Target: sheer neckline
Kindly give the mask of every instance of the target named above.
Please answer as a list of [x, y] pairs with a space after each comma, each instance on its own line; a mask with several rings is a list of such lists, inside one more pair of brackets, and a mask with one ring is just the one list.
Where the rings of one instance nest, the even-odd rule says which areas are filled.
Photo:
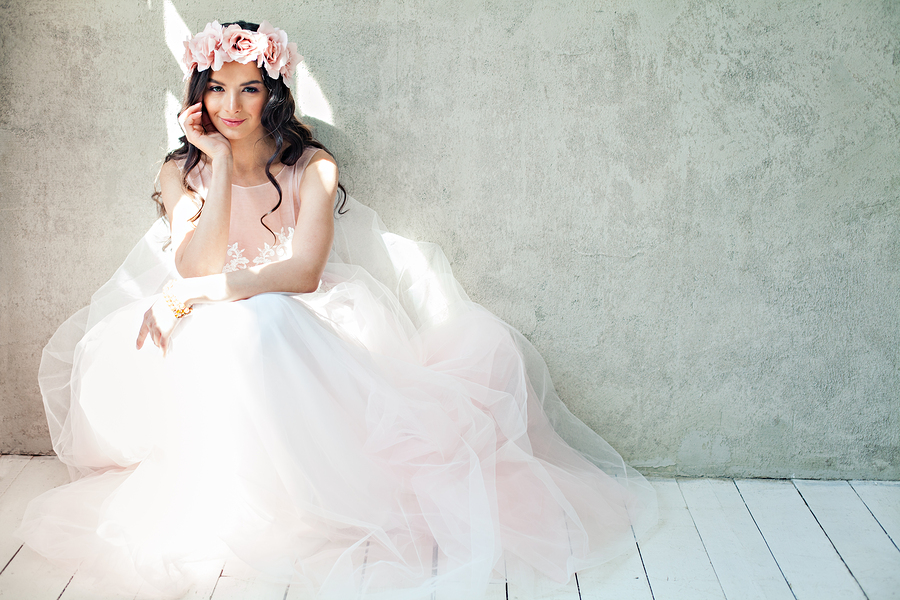
[[[268, 180], [262, 183], [250, 186], [244, 186], [238, 185], [233, 183], [232, 186], [241, 189], [251, 189], [259, 187], [266, 185], [271, 185], [271, 182]], [[279, 172], [273, 175], [276, 179], [282, 175], [289, 166], [290, 165], [283, 165]]]

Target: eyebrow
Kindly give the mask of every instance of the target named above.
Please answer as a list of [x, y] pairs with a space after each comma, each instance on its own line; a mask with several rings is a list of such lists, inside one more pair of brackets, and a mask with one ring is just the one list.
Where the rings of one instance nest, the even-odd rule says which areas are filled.
[[[254, 80], [246, 82], [240, 84], [239, 86], [244, 86], [254, 84], [262, 84], [264, 83], [260, 80]], [[212, 78], [211, 78], [207, 81], [210, 83], [215, 83], [221, 85], [225, 85], [225, 84], [216, 80]]]

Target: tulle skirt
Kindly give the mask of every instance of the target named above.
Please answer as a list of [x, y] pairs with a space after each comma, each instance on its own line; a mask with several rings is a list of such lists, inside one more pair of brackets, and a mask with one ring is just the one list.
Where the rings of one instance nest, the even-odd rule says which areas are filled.
[[335, 245], [318, 291], [308, 294], [263, 294], [238, 302], [199, 306], [176, 327], [166, 358], [152, 344], [137, 352], [133, 345], [144, 313], [175, 273], [165, 222], [158, 220], [92, 302], [63, 325], [45, 349], [39, 377], [55, 451], [69, 468], [74, 481], [32, 501], [18, 533], [32, 548], [52, 560], [101, 579], [106, 586], [176, 597], [226, 559], [246, 563], [265, 577], [303, 585], [322, 598], [429, 598], [436, 590], [455, 598], [481, 598], [489, 581], [506, 578], [527, 591], [538, 578], [564, 583], [575, 573], [633, 549], [635, 539], [656, 523], [656, 497], [650, 485], [559, 401], [541, 357], [519, 333], [466, 297], [439, 248], [387, 233], [373, 212], [350, 199], [350, 211], [337, 219]]

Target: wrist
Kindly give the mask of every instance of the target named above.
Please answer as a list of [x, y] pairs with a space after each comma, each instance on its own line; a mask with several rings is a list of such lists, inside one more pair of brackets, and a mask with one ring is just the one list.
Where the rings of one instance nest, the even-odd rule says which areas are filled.
[[171, 290], [171, 291], [179, 301], [183, 303], [185, 307], [191, 308], [198, 300], [194, 283], [200, 278], [197, 277], [191, 277], [187, 278], [176, 280]]
[[226, 282], [224, 274], [217, 274], [197, 277], [184, 278], [176, 281], [173, 290], [179, 300], [187, 307], [191, 307], [195, 304], [228, 301], [228, 296]]
[[225, 169], [229, 174], [233, 166], [233, 155], [229, 152], [224, 153], [211, 156], [211, 164], [214, 172], [218, 169]]
[[179, 294], [178, 285], [178, 280], [173, 279], [166, 284], [163, 289], [162, 295], [165, 302], [168, 307], [177, 319], [182, 318], [192, 312], [192, 307], [184, 302]]

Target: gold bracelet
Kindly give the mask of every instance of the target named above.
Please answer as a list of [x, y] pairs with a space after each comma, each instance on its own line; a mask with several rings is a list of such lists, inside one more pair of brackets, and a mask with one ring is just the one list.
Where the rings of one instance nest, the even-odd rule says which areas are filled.
[[192, 307], [186, 307], [184, 303], [178, 300], [172, 292], [175, 282], [174, 278], [166, 284], [163, 289], [163, 297], [177, 319], [179, 319], [192, 312]]

